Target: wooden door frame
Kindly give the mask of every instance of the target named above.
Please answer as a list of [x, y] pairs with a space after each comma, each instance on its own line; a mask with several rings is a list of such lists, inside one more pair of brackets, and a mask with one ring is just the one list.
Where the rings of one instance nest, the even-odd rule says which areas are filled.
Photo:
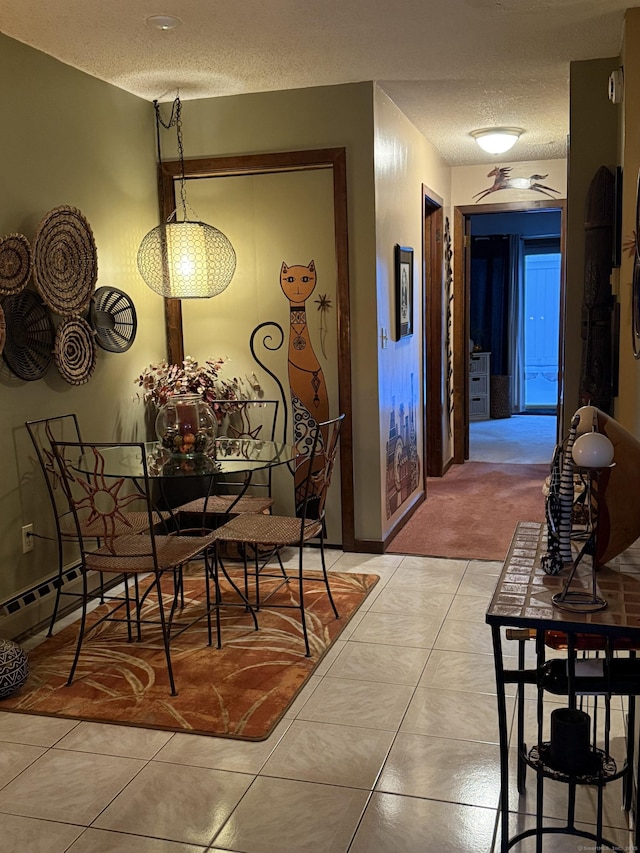
[[423, 308], [424, 312], [423, 325], [424, 333], [423, 352], [424, 399], [423, 422], [424, 491], [426, 495], [426, 479], [430, 476], [441, 477], [444, 471], [443, 446], [444, 402], [443, 395], [444, 357], [443, 347], [444, 281], [443, 230], [444, 226], [443, 199], [422, 183], [422, 197], [421, 206], [423, 218], [422, 251]]
[[454, 301], [456, 308], [454, 315], [454, 387], [459, 390], [456, 394], [454, 402], [454, 447], [453, 462], [460, 465], [469, 458], [469, 415], [468, 404], [469, 390], [470, 286], [470, 243], [469, 236], [470, 216], [478, 214], [524, 212], [531, 210], [560, 210], [561, 275], [560, 290], [558, 405], [557, 419], [559, 436], [562, 430], [564, 398], [564, 359], [566, 280], [566, 199], [556, 201], [513, 202], [500, 204], [470, 205], [457, 206], [454, 210]]
[[[355, 551], [355, 529], [353, 467], [352, 400], [347, 201], [346, 148], [328, 148], [312, 150], [190, 159], [184, 160], [184, 175], [186, 179], [197, 179], [331, 168], [333, 177], [334, 225], [337, 281], [336, 285], [337, 353], [339, 382], [339, 408], [346, 416], [341, 430], [340, 449], [342, 527], [342, 548], [346, 551]], [[184, 358], [184, 348], [181, 301], [176, 299], [165, 299], [165, 318], [168, 359], [169, 363], [181, 363]], [[175, 183], [181, 172], [181, 163], [177, 161], [165, 161], [158, 166], [158, 183], [161, 215], [164, 221], [176, 210]]]

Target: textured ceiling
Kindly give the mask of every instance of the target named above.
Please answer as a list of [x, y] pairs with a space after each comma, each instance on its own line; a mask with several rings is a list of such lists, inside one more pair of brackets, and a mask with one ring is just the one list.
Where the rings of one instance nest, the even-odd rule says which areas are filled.
[[[402, 0], [237, 0], [222, 3], [213, 0], [0, 0], [0, 31], [81, 70], [149, 100], [173, 98], [177, 88], [184, 99], [375, 80], [451, 165], [486, 163], [489, 158], [468, 135], [472, 129], [497, 125], [521, 126], [526, 131], [509, 156], [510, 161], [564, 157], [568, 130], [568, 85], [570, 61], [618, 56], [620, 52], [624, 9], [632, 4], [625, 0]], [[146, 25], [145, 17], [159, 13], [177, 16], [183, 24], [167, 32]]]

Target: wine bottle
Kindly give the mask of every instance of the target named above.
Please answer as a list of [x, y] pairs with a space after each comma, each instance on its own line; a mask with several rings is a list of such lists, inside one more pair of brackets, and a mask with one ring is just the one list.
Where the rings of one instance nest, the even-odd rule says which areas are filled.
[[[590, 658], [575, 660], [575, 675], [573, 686], [576, 695], [640, 695], [640, 658]], [[567, 695], [569, 687], [568, 664], [567, 659], [554, 659], [546, 662], [539, 670], [535, 671], [535, 682], [546, 691], [559, 695]]]
[[[574, 637], [574, 647], [577, 651], [598, 650], [607, 650], [607, 637], [601, 634], [576, 633]], [[568, 636], [565, 632], [550, 630], [546, 630], [544, 634], [545, 645], [556, 650], [566, 650], [568, 646]], [[536, 629], [524, 628], [506, 628], [506, 640], [534, 640], [537, 634]], [[626, 637], [617, 637], [610, 640], [612, 650], [640, 650], [640, 644], [637, 639]]]
[[[588, 650], [606, 650], [607, 646], [607, 637], [601, 634], [578, 633], [574, 635], [574, 646], [577, 651]], [[558, 631], [549, 630], [545, 632], [545, 644], [550, 647], [557, 650], [566, 650], [568, 647], [568, 637], [566, 633]], [[632, 650], [640, 648], [637, 638], [623, 637], [610, 638], [611, 648], [614, 650]]]

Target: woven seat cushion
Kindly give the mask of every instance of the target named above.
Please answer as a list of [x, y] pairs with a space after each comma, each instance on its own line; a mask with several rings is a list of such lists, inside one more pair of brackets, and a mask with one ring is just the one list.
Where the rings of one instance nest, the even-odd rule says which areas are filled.
[[[254, 545], [270, 545], [276, 547], [300, 543], [301, 520], [294, 517], [246, 514], [237, 516], [213, 532], [213, 538], [220, 542], [235, 542]], [[303, 542], [320, 535], [322, 527], [319, 521], [312, 519], [305, 523]]]
[[[155, 571], [155, 566], [152, 554], [151, 536], [139, 535], [117, 537], [110, 543], [111, 547], [103, 546], [94, 552], [86, 554], [85, 559], [86, 568], [94, 571], [124, 573], [133, 573]], [[172, 569], [188, 562], [203, 553], [214, 541], [213, 534], [202, 536], [155, 536], [157, 558], [157, 566], [158, 570]]]
[[[243, 496], [231, 507], [237, 496], [232, 495], [217, 495], [209, 497], [206, 503], [206, 513], [226, 515], [230, 510], [232, 514], [255, 513], [264, 513], [273, 506], [274, 500], [267, 496]], [[184, 512], [204, 513], [205, 509], [205, 499], [201, 498], [180, 506], [179, 511]]]

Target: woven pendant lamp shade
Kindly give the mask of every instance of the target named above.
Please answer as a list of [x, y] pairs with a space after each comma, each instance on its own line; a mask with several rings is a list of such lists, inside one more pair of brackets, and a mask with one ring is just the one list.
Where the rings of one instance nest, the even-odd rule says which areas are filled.
[[186, 220], [181, 222], [165, 222], [153, 229], [143, 238], [138, 251], [137, 262], [140, 273], [148, 286], [157, 293], [167, 298], [209, 298], [220, 294], [231, 282], [236, 266], [236, 257], [234, 249], [227, 237], [216, 228], [199, 221]]

